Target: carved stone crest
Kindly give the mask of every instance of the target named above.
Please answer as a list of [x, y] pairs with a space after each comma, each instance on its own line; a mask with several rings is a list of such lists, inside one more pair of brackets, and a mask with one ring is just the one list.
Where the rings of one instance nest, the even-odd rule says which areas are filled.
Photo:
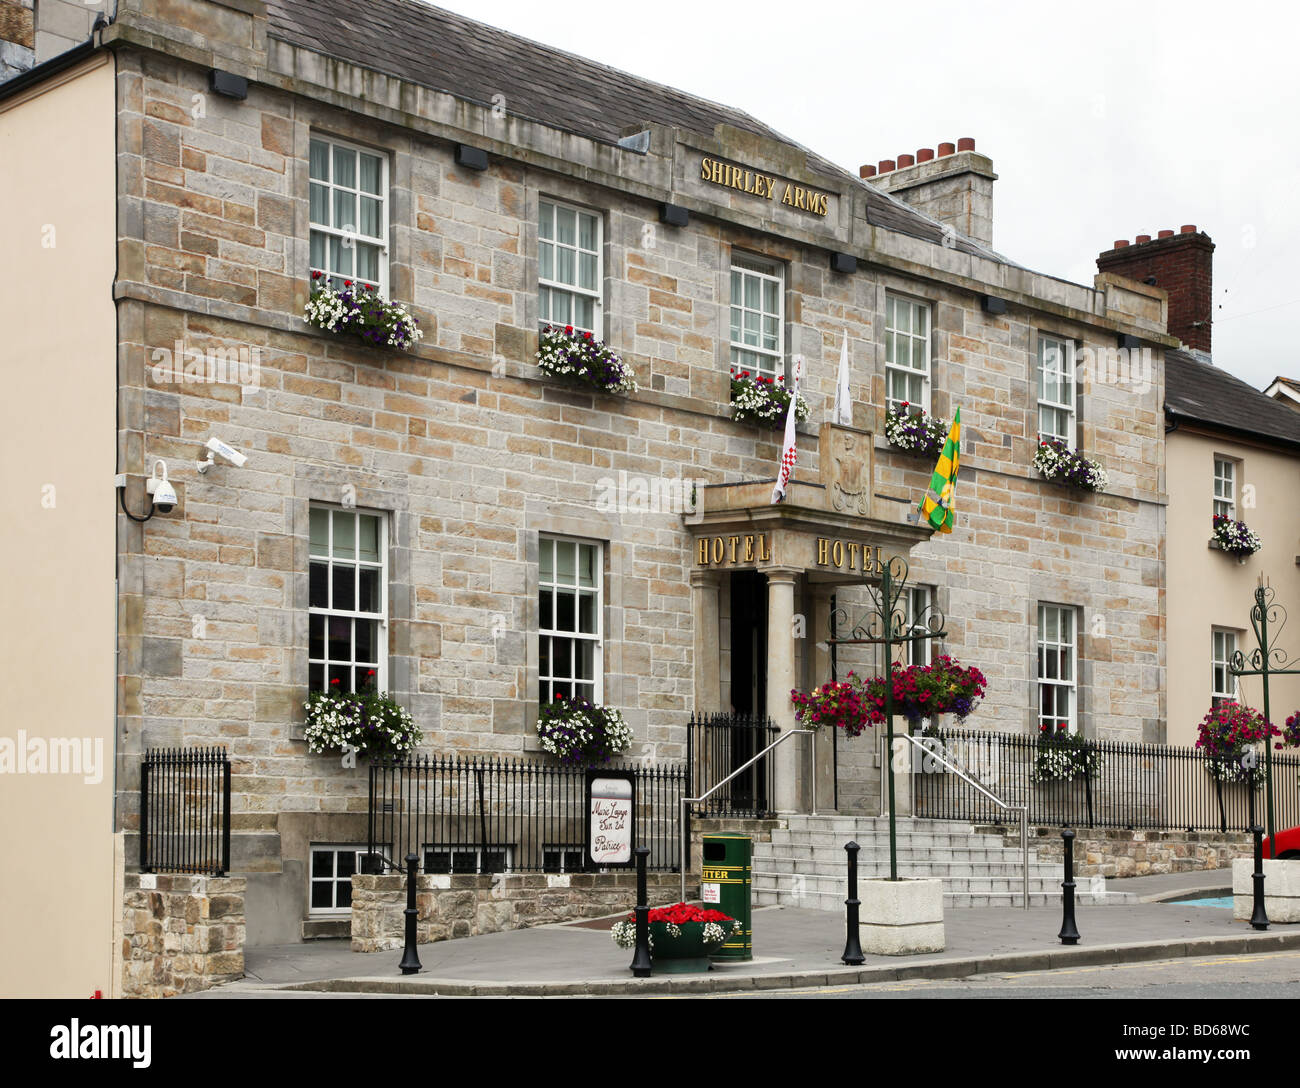
[[827, 423], [823, 425], [820, 453], [820, 474], [832, 508], [838, 512], [853, 514], [864, 517], [870, 517], [871, 502], [873, 445], [871, 432]]

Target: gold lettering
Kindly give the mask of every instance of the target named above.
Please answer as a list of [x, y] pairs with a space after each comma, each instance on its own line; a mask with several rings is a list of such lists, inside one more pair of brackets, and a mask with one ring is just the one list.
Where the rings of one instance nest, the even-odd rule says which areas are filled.
[[712, 562], [715, 564], [722, 562], [724, 558], [724, 552], [725, 548], [723, 538], [721, 537], [714, 537], [712, 543]]
[[794, 202], [792, 196], [792, 187], [788, 183], [785, 188], [781, 203], [794, 206]]
[[754, 536], [750, 534], [744, 538], [745, 545], [744, 558], [744, 562], [752, 562], [754, 558]]
[[855, 542], [848, 543], [849, 555], [849, 570], [857, 570], [857, 552], [859, 545]]
[[880, 573], [884, 571], [884, 564], [881, 551], [881, 546], [876, 546], [874, 550], [875, 554], [875, 572]]
[[701, 162], [701, 179], [706, 181], [710, 180], [710, 165], [712, 161], [709, 157], [704, 157]]
[[772, 199], [775, 180], [774, 178], [764, 176], [761, 178], [766, 188], [765, 199]]
[[744, 191], [748, 194], [755, 194], [758, 190], [759, 184], [756, 176], [751, 176], [751, 171], [745, 170], [745, 180]]
[[737, 557], [736, 553], [740, 538], [739, 536], [732, 536], [728, 538], [730, 545], [730, 562], [735, 563]]
[[817, 539], [817, 565], [826, 565], [829, 560], [829, 543], [826, 538], [818, 538]]
[[806, 191], [801, 187], [796, 186], [795, 191], [795, 206], [800, 209], [807, 210], [805, 202]]
[[721, 184], [723, 172], [723, 164], [713, 159], [711, 169], [711, 180], [717, 184]]
[[837, 568], [843, 567], [844, 549], [842, 541], [837, 540], [833, 543], [831, 552], [833, 563]]
[[700, 537], [697, 541], [697, 553], [698, 557], [697, 562], [701, 565], [708, 565], [709, 561], [708, 552], [708, 540]]
[[771, 555], [768, 545], [768, 538], [764, 535], [760, 535], [758, 539], [759, 547], [759, 552], [758, 559], [762, 562], [770, 561]]
[[817, 194], [817, 205], [816, 209], [817, 213], [824, 216], [828, 214], [828, 198], [826, 194]]

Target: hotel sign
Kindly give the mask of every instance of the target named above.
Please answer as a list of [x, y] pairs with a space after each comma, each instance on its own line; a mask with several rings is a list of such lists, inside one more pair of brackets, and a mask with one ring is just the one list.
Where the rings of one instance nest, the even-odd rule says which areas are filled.
[[885, 563], [880, 545], [873, 547], [855, 542], [821, 537], [816, 538], [817, 566], [830, 566], [842, 570], [859, 571], [864, 574], [877, 574], [883, 572]]
[[771, 558], [770, 539], [766, 533], [705, 537], [697, 538], [697, 563], [702, 566], [722, 566], [739, 563], [769, 562]]
[[793, 209], [819, 216], [826, 216], [828, 212], [828, 194], [782, 181], [776, 177], [734, 165], [706, 156], [701, 159], [701, 179], [706, 182], [733, 189], [757, 197], [786, 205]]

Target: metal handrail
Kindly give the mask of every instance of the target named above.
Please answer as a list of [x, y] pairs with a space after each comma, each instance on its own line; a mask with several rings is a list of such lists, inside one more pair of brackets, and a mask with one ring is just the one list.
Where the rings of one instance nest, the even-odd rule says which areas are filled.
[[897, 734], [947, 767], [991, 801], [1005, 811], [1019, 811], [1020, 821], [1022, 860], [1022, 905], [1025, 910], [1029, 908], [1029, 867], [1027, 821], [1028, 806], [1010, 804], [998, 798], [985, 788], [963, 769], [945, 758], [943, 754], [924, 743], [925, 740], [938, 738], [918, 738], [909, 734]]
[[686, 873], [689, 866], [689, 838], [687, 820], [687, 804], [704, 802], [714, 793], [789, 738], [798, 735], [808, 735], [812, 737], [811, 786], [812, 816], [817, 814], [816, 791], [817, 768], [816, 763], [816, 731], [811, 729], [794, 729], [781, 734], [778, 738], [749, 760], [713, 786], [699, 797], [683, 797], [680, 802], [681, 806], [681, 821], [682, 847], [680, 901], [685, 902]]

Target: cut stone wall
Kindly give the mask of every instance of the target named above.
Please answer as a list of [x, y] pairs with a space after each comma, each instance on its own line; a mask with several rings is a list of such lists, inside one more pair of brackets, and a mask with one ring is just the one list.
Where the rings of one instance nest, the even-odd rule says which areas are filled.
[[[1253, 844], [1248, 835], [1238, 833], [1107, 829], [1076, 829], [1074, 848], [1075, 876], [1102, 876], [1110, 878], [1224, 869], [1227, 881], [1232, 859], [1253, 856]], [[1041, 861], [1063, 862], [1064, 849], [1059, 828], [1030, 828], [1030, 847]], [[1008, 845], [1019, 846], [1018, 831], [1009, 831], [1004, 838]]]
[[[125, 997], [166, 997], [195, 992], [241, 978], [244, 972], [245, 900], [246, 881], [241, 878], [127, 873], [124, 884], [122, 940], [123, 976], [122, 992]], [[152, 880], [154, 888], [140, 886]]]
[[[633, 871], [598, 874], [426, 875], [417, 876], [417, 941], [425, 943], [632, 911], [636, 901], [636, 875]], [[394, 874], [352, 876], [351, 950], [369, 952], [401, 948], [405, 941], [406, 876]], [[652, 907], [677, 902], [680, 896], [680, 876], [674, 873], [647, 874], [647, 896]]]

